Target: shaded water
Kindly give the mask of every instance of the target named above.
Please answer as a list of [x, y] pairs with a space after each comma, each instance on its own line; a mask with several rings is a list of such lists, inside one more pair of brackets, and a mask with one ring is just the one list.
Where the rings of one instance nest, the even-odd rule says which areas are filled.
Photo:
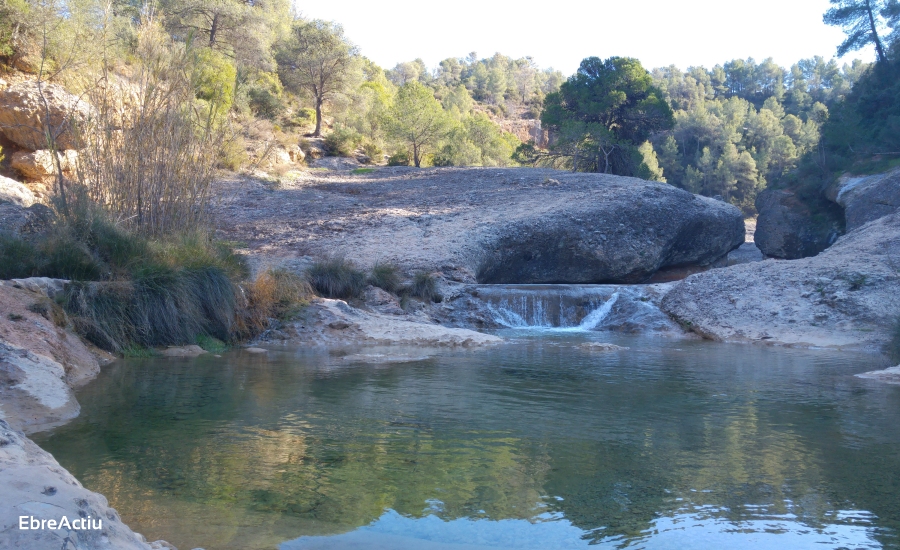
[[490, 351], [443, 351], [433, 359], [397, 365], [356, 365], [326, 351], [275, 351], [264, 357], [234, 351], [221, 358], [126, 360], [113, 365], [78, 395], [84, 409], [77, 421], [35, 439], [88, 487], [106, 495], [126, 523], [152, 540], [162, 537], [180, 548], [434, 548], [731, 548], [895, 548], [900, 546], [900, 389], [851, 376], [874, 366], [871, 357], [831, 352], [617, 337], [612, 342], [632, 347], [628, 352], [587, 352], [576, 346], [585, 339], [611, 336], [574, 334], [526, 338]]

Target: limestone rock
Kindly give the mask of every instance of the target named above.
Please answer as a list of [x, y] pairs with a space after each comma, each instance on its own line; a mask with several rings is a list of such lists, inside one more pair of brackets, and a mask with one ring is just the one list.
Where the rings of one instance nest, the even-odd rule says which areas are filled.
[[773, 343], [843, 348], [856, 348], [879, 351], [890, 338], [900, 310], [900, 272], [897, 268], [897, 260], [900, 256], [900, 212], [877, 219], [839, 238], [836, 243], [816, 256], [790, 261], [771, 260], [712, 270], [692, 276], [676, 284], [661, 301], [662, 309], [686, 327], [704, 337], [717, 340], [754, 341]]
[[50, 208], [42, 204], [36, 203], [26, 208], [14, 203], [0, 201], [0, 232], [7, 232], [21, 236], [42, 233], [48, 229], [56, 216]]
[[36, 198], [33, 192], [23, 184], [14, 180], [0, 176], [0, 202], [9, 202], [21, 207], [29, 207], [36, 202]]
[[[97, 550], [114, 548], [118, 550], [149, 550], [154, 547], [123, 523], [115, 509], [110, 507], [105, 497], [86, 489], [48, 453], [42, 450], [21, 432], [14, 429], [5, 421], [0, 418], [0, 521], [0, 547], [27, 550], [44, 550], [50, 548], [74, 548], [80, 550]], [[26, 516], [30, 519], [59, 521], [65, 516], [69, 523], [89, 517], [93, 520], [89, 525], [97, 525], [101, 529], [19, 529], [19, 516]], [[163, 548], [158, 540], [156, 548]]]
[[814, 215], [807, 206], [790, 191], [769, 189], [759, 194], [756, 201], [756, 207], [759, 214], [754, 239], [757, 246], [766, 256], [785, 259], [793, 259], [814, 256], [832, 244], [840, 234], [840, 222], [833, 216]]
[[88, 103], [71, 94], [59, 85], [29, 81], [13, 85], [0, 93], [0, 129], [9, 140], [26, 149], [36, 151], [47, 147], [45, 132], [56, 137], [56, 147], [61, 150], [76, 149], [78, 145], [71, 127], [86, 121], [92, 112]]
[[[502, 338], [466, 329], [454, 328], [376, 313], [369, 313], [350, 306], [345, 301], [328, 299], [317, 299], [309, 307], [304, 319], [293, 322], [287, 329], [292, 333], [293, 342], [314, 345], [388, 345], [442, 347], [478, 347], [495, 345], [502, 342]], [[329, 325], [338, 326], [342, 328], [333, 328]]]
[[[11, 167], [27, 178], [38, 180], [55, 175], [57, 171], [57, 165], [53, 157], [53, 152], [46, 150], [38, 150], [31, 152], [20, 151], [13, 154], [11, 160]], [[78, 151], [70, 150], [57, 152], [63, 173], [71, 173], [76, 169], [78, 158]]]
[[885, 173], [861, 177], [846, 177], [841, 179], [836, 189], [832, 190], [832, 197], [834, 201], [845, 209], [846, 230], [851, 231], [871, 221], [892, 213], [900, 208], [900, 167]]
[[857, 374], [856, 376], [860, 378], [871, 379], [876, 380], [890, 384], [900, 385], [900, 365], [897, 366], [881, 370]]
[[160, 351], [163, 356], [170, 357], [196, 357], [208, 353], [199, 346], [197, 345], [187, 345], [185, 346], [171, 346]]
[[396, 297], [382, 289], [369, 285], [365, 291], [365, 304], [380, 313], [395, 315], [404, 315], [405, 313]]

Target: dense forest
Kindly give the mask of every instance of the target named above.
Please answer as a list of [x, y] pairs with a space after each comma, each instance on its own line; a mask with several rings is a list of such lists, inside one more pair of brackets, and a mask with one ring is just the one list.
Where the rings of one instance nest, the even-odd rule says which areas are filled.
[[[886, 137], [884, 153], [899, 147], [888, 145], [897, 133], [895, 76], [897, 62], [897, 1], [834, 0], [824, 20], [848, 30], [840, 55], [873, 43], [878, 53], [877, 67], [857, 60], [843, 64], [820, 57], [799, 61], [787, 69], [767, 60], [735, 59], [713, 67], [666, 67], [647, 70], [631, 58], [585, 59], [578, 73], [568, 78], [556, 70], [540, 68], [532, 58], [513, 59], [498, 53], [481, 59], [474, 51], [463, 58], [447, 58], [429, 69], [420, 58], [385, 69], [366, 58], [338, 23], [305, 19], [293, 12], [287, 0], [161, 0], [153, 4], [132, 0], [0, 0], [0, 64], [58, 81], [81, 93], [117, 75], [127, 78], [148, 70], [142, 49], [150, 28], [162, 47], [181, 50], [195, 98], [228, 124], [232, 133], [221, 144], [217, 164], [236, 170], [259, 159], [251, 141], [308, 145], [308, 138], [323, 137], [328, 154], [366, 158], [375, 163], [451, 166], [547, 165], [567, 169], [607, 172], [660, 180], [700, 194], [723, 197], [752, 215], [758, 191], [800, 177], [819, 180], [875, 149], [861, 146]], [[529, 132], [510, 133], [516, 119], [549, 132], [549, 142], [529, 143]]]

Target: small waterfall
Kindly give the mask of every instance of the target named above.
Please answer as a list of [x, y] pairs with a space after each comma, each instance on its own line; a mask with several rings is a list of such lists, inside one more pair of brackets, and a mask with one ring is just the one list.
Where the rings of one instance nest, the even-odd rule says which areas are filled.
[[616, 292], [600, 307], [596, 309], [586, 316], [578, 326], [577, 330], [594, 330], [608, 315], [615, 304], [619, 296], [618, 292]]
[[486, 285], [479, 288], [478, 295], [497, 324], [503, 327], [521, 329], [587, 331], [596, 329], [611, 311], [619, 296], [614, 287], [606, 285]]

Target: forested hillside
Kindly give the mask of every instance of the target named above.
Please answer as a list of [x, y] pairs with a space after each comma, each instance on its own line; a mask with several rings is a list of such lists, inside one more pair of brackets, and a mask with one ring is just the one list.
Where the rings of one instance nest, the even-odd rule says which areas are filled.
[[[892, 72], [897, 56], [897, 0], [875, 1], [871, 28], [867, 27], [857, 0], [837, 0], [825, 20], [849, 30], [840, 54], [877, 42], [879, 71], [857, 60], [843, 63], [821, 57], [802, 60], [785, 69], [771, 60], [735, 59], [711, 68], [674, 66], [645, 70], [638, 60], [617, 57], [585, 59], [579, 72], [569, 78], [557, 71], [540, 67], [532, 57], [514, 59], [498, 53], [481, 59], [474, 51], [463, 58], [450, 57], [430, 68], [419, 58], [384, 69], [370, 60], [337, 23], [306, 19], [293, 12], [288, 0], [160, 0], [152, 4], [133, 0], [0, 0], [0, 66], [63, 84], [77, 94], [96, 95], [96, 89], [149, 74], [170, 82], [174, 75], [161, 76], [162, 63], [177, 59], [195, 98], [224, 128], [216, 164], [234, 170], [259, 164], [274, 146], [311, 148], [309, 138], [323, 137], [325, 154], [358, 157], [373, 163], [451, 166], [542, 165], [574, 170], [601, 171], [660, 180], [706, 196], [720, 196], [752, 215], [756, 195], [764, 188], [800, 178], [825, 178], [860, 153], [854, 142], [897, 134]], [[149, 64], [144, 49], [151, 29], [160, 47], [173, 54]]]

